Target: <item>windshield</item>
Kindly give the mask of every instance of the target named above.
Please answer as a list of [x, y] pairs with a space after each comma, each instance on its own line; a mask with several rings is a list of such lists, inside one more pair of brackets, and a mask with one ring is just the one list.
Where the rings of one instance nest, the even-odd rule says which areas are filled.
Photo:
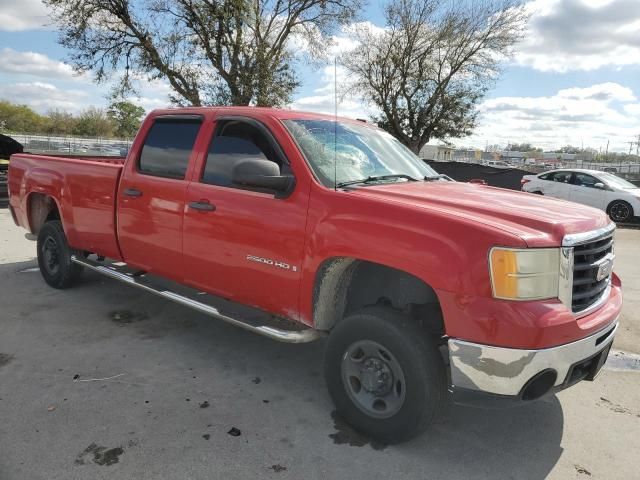
[[355, 124], [336, 122], [328, 120], [284, 120], [285, 125], [296, 141], [313, 170], [323, 184], [330, 187], [373, 177], [392, 176], [379, 181], [407, 182], [412, 179], [421, 180], [427, 177], [438, 177], [438, 173], [428, 166], [394, 137], [383, 131]]
[[602, 173], [598, 175], [610, 186], [615, 188], [626, 189], [637, 189], [637, 186], [619, 177], [608, 173]]

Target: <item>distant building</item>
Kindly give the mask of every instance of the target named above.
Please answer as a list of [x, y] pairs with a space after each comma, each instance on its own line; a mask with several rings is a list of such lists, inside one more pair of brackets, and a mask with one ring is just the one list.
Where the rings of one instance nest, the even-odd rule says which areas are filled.
[[454, 148], [448, 146], [442, 145], [424, 145], [419, 153], [419, 157], [423, 159], [429, 160], [442, 161], [449, 161], [453, 160], [453, 156]]
[[504, 151], [500, 153], [500, 160], [514, 165], [519, 165], [524, 164], [527, 156], [526, 152], [512, 151]]

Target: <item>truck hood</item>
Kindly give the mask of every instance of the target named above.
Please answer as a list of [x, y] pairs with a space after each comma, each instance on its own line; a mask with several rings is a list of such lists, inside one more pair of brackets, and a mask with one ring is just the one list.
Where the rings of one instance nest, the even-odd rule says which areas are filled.
[[575, 203], [512, 190], [460, 182], [432, 181], [434, 182], [408, 182], [360, 187], [354, 190], [354, 194], [377, 199], [381, 201], [404, 204], [408, 207], [424, 209], [496, 228], [519, 237], [531, 247], [556, 246], [560, 244], [564, 235], [589, 231], [606, 226], [610, 221], [604, 212], [594, 208]]

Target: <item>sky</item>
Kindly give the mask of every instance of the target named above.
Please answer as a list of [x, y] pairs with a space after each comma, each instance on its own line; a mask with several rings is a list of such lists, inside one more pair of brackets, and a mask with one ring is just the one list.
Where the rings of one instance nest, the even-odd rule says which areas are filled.
[[[629, 152], [629, 141], [637, 140], [640, 133], [640, 0], [533, 0], [525, 4], [531, 15], [524, 40], [516, 46], [516, 54], [504, 63], [502, 74], [479, 106], [480, 122], [471, 137], [451, 140], [456, 146], [482, 148], [488, 145], [528, 142], [549, 151], [567, 144], [605, 150]], [[42, 113], [55, 108], [76, 112], [93, 105], [105, 107], [110, 86], [94, 83], [90, 74], [77, 75], [65, 61], [69, 53], [57, 43], [57, 34], [46, 9], [39, 0], [0, 0], [0, 98], [27, 105]], [[322, 66], [299, 62], [299, 72], [302, 85], [296, 92], [291, 107], [302, 110], [334, 113], [334, 64]], [[165, 82], [155, 81], [144, 85], [135, 101], [148, 110], [168, 105], [169, 88]], [[341, 97], [338, 114], [355, 118], [366, 118], [375, 109], [356, 96]], [[359, 20], [382, 28], [382, 0], [370, 0]], [[350, 39], [348, 26], [335, 35], [331, 54], [357, 47]], [[345, 72], [338, 68], [338, 86], [347, 81]]]

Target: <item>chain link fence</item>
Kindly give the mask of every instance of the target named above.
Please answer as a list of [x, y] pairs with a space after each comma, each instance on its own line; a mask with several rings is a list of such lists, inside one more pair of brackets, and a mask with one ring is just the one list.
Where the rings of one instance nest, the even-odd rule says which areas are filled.
[[37, 134], [25, 134], [4, 132], [0, 132], [14, 139], [23, 145], [25, 152], [49, 154], [55, 154], [103, 156], [126, 156], [131, 146], [133, 139], [99, 138], [89, 138], [85, 137]]

